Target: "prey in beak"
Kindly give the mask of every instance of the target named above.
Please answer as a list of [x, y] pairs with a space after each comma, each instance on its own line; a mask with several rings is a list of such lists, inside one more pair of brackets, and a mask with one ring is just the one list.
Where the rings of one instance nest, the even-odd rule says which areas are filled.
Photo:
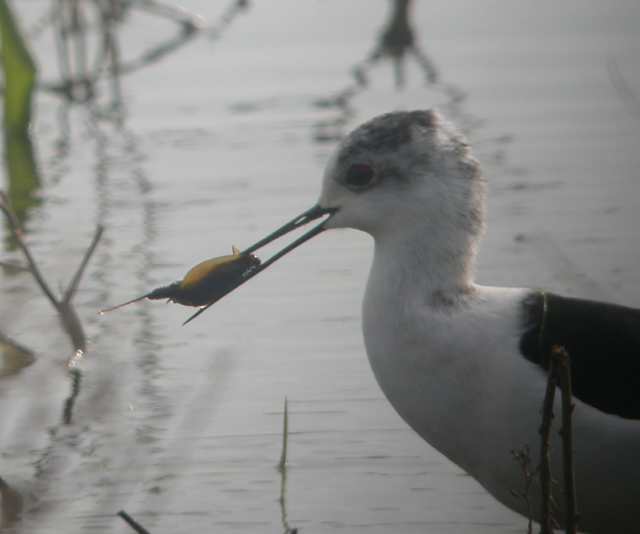
[[201, 308], [182, 324], [185, 325], [194, 319], [223, 297], [274, 263], [288, 253], [307, 241], [325, 230], [325, 223], [337, 210], [337, 208], [324, 208], [319, 205], [315, 205], [262, 239], [252, 245], [240, 253], [243, 256], [253, 257], [253, 253], [263, 247], [292, 231], [308, 224], [316, 220], [328, 215], [323, 221], [276, 253], [267, 260], [261, 263], [247, 275], [238, 279], [236, 283], [226, 288], [217, 298]]
[[[113, 307], [102, 310], [102, 314], [144, 299], [156, 300], [162, 299], [188, 306], [196, 306], [201, 308], [185, 321], [183, 325], [193, 320], [216, 302], [291, 251], [308, 240], [325, 230], [325, 223], [337, 209], [333, 208], [326, 208], [316, 205], [241, 252], [234, 247], [231, 255], [214, 258], [204, 261], [192, 268], [181, 280], [154, 290], [142, 296]], [[255, 256], [254, 252], [292, 231], [328, 215], [323, 221], [263, 262]]]

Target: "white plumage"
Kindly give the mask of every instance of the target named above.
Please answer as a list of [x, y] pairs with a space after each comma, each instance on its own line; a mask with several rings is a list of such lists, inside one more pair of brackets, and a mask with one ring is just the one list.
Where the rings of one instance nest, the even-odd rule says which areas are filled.
[[[257, 272], [324, 229], [350, 227], [372, 234], [376, 249], [363, 303], [363, 330], [368, 357], [380, 387], [402, 418], [425, 440], [475, 478], [502, 503], [525, 515], [528, 504], [512, 492], [523, 487], [522, 471], [510, 453], [529, 446], [534, 467], [539, 457], [541, 410], [546, 384], [546, 355], [551, 344], [563, 344], [570, 353], [575, 396], [574, 429], [576, 477], [581, 528], [590, 533], [640, 533], [640, 458], [640, 310], [540, 293], [529, 289], [483, 287], [474, 283], [474, 261], [484, 222], [485, 181], [464, 139], [433, 110], [383, 114], [358, 127], [341, 142], [326, 168], [319, 204], [243, 252], [248, 254], [295, 228], [328, 214], [329, 218], [262, 265]], [[560, 438], [554, 432], [553, 457], [556, 478], [560, 478]], [[533, 487], [529, 496], [535, 518], [540, 510], [538, 487]], [[562, 492], [556, 486], [555, 497], [562, 510]]]
[[[528, 446], [535, 466], [539, 453], [541, 409], [547, 379], [540, 369], [521, 355], [520, 344], [525, 327], [522, 304], [532, 290], [478, 286], [472, 280], [476, 249], [484, 218], [484, 180], [464, 141], [434, 111], [386, 114], [357, 129], [340, 145], [325, 174], [320, 206], [339, 209], [326, 223], [326, 228], [351, 227], [370, 233], [375, 241], [375, 252], [363, 305], [363, 330], [368, 357], [380, 387], [402, 418], [429, 443], [478, 480], [494, 496], [509, 507], [526, 515], [526, 502], [511, 492], [522, 487], [524, 477], [509, 451]], [[640, 422], [608, 414], [576, 399], [574, 429], [578, 495], [582, 528], [590, 532], [640, 532], [637, 506], [640, 501]], [[374, 170], [373, 184], [356, 191], [350, 190], [345, 175], [353, 164], [366, 164]], [[560, 478], [560, 443], [557, 435], [553, 446], [556, 477]], [[531, 491], [533, 509], [537, 516], [539, 489]], [[561, 492], [557, 487], [555, 493], [561, 504]]]

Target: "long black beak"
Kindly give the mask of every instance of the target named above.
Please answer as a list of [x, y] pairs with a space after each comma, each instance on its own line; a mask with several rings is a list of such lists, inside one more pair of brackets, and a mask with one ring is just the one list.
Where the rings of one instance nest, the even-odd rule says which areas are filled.
[[315, 205], [262, 239], [241, 252], [242, 255], [249, 255], [261, 248], [290, 232], [324, 216], [329, 215], [326, 219], [298, 238], [265, 261], [241, 279], [238, 284], [232, 287], [215, 301], [201, 308], [186, 320], [183, 324], [184, 325], [193, 320], [221, 298], [235, 289], [271, 265], [279, 259], [313, 237], [325, 230], [325, 223], [337, 210], [337, 208], [324, 208], [318, 205]]

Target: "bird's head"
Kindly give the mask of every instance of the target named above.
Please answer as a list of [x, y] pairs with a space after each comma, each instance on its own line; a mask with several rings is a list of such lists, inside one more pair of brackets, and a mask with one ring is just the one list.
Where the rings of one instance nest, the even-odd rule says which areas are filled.
[[421, 111], [399, 111], [378, 116], [355, 129], [339, 145], [326, 168], [319, 205], [336, 210], [325, 224], [326, 228], [350, 227], [367, 232], [377, 239], [404, 231], [418, 225], [423, 229], [465, 232], [475, 236], [481, 231], [484, 217], [484, 183], [477, 164], [463, 138], [434, 110]]
[[473, 261], [476, 240], [482, 229], [484, 216], [484, 183], [478, 166], [463, 138], [451, 128], [437, 112], [427, 111], [398, 111], [379, 116], [358, 127], [341, 141], [326, 168], [320, 198], [317, 204], [240, 253], [244, 256], [251, 256], [259, 249], [290, 232], [322, 218], [321, 222], [258, 266], [248, 275], [239, 277], [222, 296], [268, 267], [287, 253], [326, 229], [351, 227], [371, 234], [377, 242], [386, 242], [394, 246], [404, 241], [412, 246], [418, 241], [428, 241], [428, 255], [432, 264], [438, 260], [442, 270], [466, 274]]

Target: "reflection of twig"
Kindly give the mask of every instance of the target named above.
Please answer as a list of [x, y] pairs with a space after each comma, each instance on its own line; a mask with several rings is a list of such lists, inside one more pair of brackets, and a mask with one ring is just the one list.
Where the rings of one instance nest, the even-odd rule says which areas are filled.
[[87, 44], [87, 35], [88, 23], [85, 15], [86, 3], [82, 3], [77, 0], [57, 0], [58, 9], [55, 15], [57, 24], [56, 36], [59, 61], [62, 77], [62, 82], [59, 89], [69, 100], [83, 101], [90, 100], [94, 95], [94, 80], [92, 80], [88, 71]]
[[322, 143], [339, 141], [343, 136], [343, 129], [353, 114], [351, 103], [356, 96], [365, 90], [368, 85], [368, 72], [380, 61], [387, 58], [391, 60], [394, 68], [396, 87], [400, 88], [404, 86], [404, 63], [407, 55], [413, 56], [423, 71], [428, 82], [434, 84], [438, 81], [439, 76], [434, 64], [423, 50], [417, 45], [413, 29], [410, 22], [412, 0], [393, 0], [393, 8], [388, 21], [385, 25], [373, 49], [364, 59], [353, 66], [351, 70], [351, 79], [346, 86], [327, 98], [317, 99], [314, 103], [315, 107], [336, 109], [338, 113], [336, 117], [320, 120], [314, 126], [314, 141]]
[[115, 109], [120, 108], [122, 100], [122, 93], [120, 83], [120, 54], [115, 27], [116, 23], [121, 19], [121, 10], [115, 7], [115, 3], [112, 2], [107, 4], [103, 3], [99, 5], [100, 17], [102, 32], [100, 43], [100, 47], [96, 55], [95, 65], [92, 70], [94, 79], [97, 80], [101, 76], [102, 72], [107, 71], [110, 75], [112, 91], [112, 107]]
[[71, 424], [76, 399], [80, 391], [80, 385], [82, 376], [81, 372], [78, 368], [74, 367], [69, 369], [69, 373], [71, 382], [71, 391], [64, 403], [63, 414], [63, 422], [66, 424]]
[[195, 31], [201, 28], [205, 20], [198, 15], [194, 15], [183, 8], [179, 6], [175, 6], [161, 3], [155, 0], [130, 0], [129, 5], [133, 7], [142, 9], [154, 14], [161, 16], [179, 24], [187, 31]]
[[[95, 87], [105, 70], [111, 75], [114, 86], [115, 104], [119, 103], [118, 75], [132, 72], [156, 62], [188, 42], [204, 25], [203, 19], [181, 8], [151, 0], [120, 0], [98, 1], [82, 3], [77, 0], [54, 0], [58, 3], [52, 13], [58, 51], [58, 60], [61, 77], [60, 82], [45, 82], [38, 85], [41, 89], [62, 95], [69, 100], [84, 101], [92, 99], [95, 94]], [[163, 41], [142, 53], [142, 55], [127, 62], [122, 62], [118, 52], [116, 26], [124, 21], [124, 13], [129, 9], [137, 9], [166, 18], [179, 25], [180, 30], [177, 36]], [[97, 21], [97, 48], [90, 68], [87, 53], [87, 24], [84, 10], [93, 8]], [[75, 55], [75, 68], [72, 68], [71, 54]]]
[[40, 288], [57, 312], [62, 325], [70, 340], [73, 348], [73, 355], [68, 359], [67, 366], [69, 370], [71, 381], [71, 393], [65, 404], [63, 418], [66, 424], [71, 422], [72, 409], [76, 398], [79, 392], [80, 378], [80, 371], [77, 367], [86, 351], [86, 337], [80, 320], [72, 304], [72, 300], [88, 263], [103, 233], [103, 226], [98, 226], [91, 243], [70, 283], [61, 299], [56, 298], [38, 268], [37, 264], [23, 238], [19, 223], [11, 207], [8, 197], [0, 190], [0, 209], [5, 215], [13, 235], [27, 262], [29, 270]]
[[610, 81], [616, 91], [623, 101], [624, 101], [630, 106], [633, 113], [638, 117], [640, 117], [640, 98], [636, 92], [630, 87], [623, 75], [615, 58], [610, 58], [606, 64]]
[[246, 10], [250, 7], [249, 0], [234, 0], [230, 6], [224, 11], [217, 24], [210, 28], [207, 32], [211, 39], [216, 39], [220, 37], [224, 29], [235, 19], [237, 15]]
[[412, 0], [394, 0], [393, 7], [389, 21], [383, 30], [376, 46], [365, 61], [361, 62], [354, 70], [361, 83], [366, 84], [368, 70], [385, 57], [392, 61], [394, 66], [396, 86], [400, 88], [404, 86], [404, 61], [407, 55], [413, 56], [425, 74], [426, 80], [430, 83], [436, 83], [438, 79], [438, 73], [434, 64], [428, 56], [416, 43], [413, 29], [410, 23], [411, 4]]
[[22, 495], [10, 486], [0, 477], [0, 527], [9, 527], [19, 520], [23, 507], [23, 499]]
[[562, 347], [554, 345], [551, 356], [556, 362], [555, 369], [558, 375], [557, 379], [562, 391], [562, 428], [560, 432], [563, 442], [563, 468], [564, 476], [565, 512], [566, 534], [576, 534], [579, 515], [577, 509], [573, 452], [572, 414], [574, 407], [572, 400], [572, 390], [569, 353]]
[[22, 265], [11, 262], [0, 261], [0, 267], [1, 267], [5, 269], [19, 271], [29, 271], [29, 268]]
[[130, 516], [123, 510], [120, 510], [117, 515], [123, 519], [129, 526], [139, 534], [151, 534], [147, 530], [138, 523]]
[[119, 66], [119, 72], [122, 74], [128, 74], [157, 62], [164, 57], [181, 47], [193, 38], [199, 28], [188, 26], [183, 26], [181, 32], [173, 38], [166, 40], [145, 52], [138, 58], [126, 62], [122, 62]]

